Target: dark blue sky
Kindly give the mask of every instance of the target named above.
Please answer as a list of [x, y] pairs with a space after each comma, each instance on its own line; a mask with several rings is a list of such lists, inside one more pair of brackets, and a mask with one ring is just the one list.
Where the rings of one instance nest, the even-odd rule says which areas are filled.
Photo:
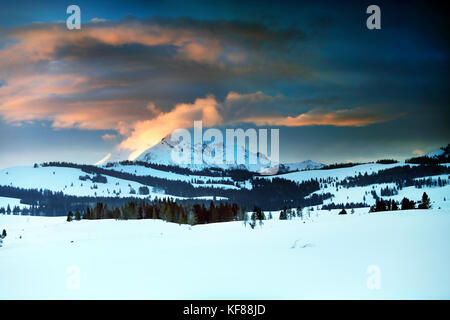
[[[348, 1], [342, 2], [326, 1], [76, 1], [72, 3], [61, 1], [17, 1], [3, 1], [0, 16], [0, 167], [54, 160], [94, 163], [119, 147], [133, 148], [160, 126], [161, 121], [183, 116], [183, 104], [190, 110], [189, 117], [213, 104], [221, 119], [211, 119], [211, 124], [218, 127], [255, 126], [261, 122], [280, 129], [281, 161], [311, 160], [327, 163], [342, 161], [365, 161], [388, 157], [402, 159], [433, 150], [449, 143], [448, 34], [445, 12], [439, 4], [409, 1]], [[82, 31], [69, 31], [64, 28], [66, 6], [76, 4], [81, 7]], [[381, 7], [381, 30], [368, 30], [366, 9], [372, 3]], [[288, 117], [296, 119], [295, 125], [287, 125]], [[213, 94], [214, 100], [205, 98]]]

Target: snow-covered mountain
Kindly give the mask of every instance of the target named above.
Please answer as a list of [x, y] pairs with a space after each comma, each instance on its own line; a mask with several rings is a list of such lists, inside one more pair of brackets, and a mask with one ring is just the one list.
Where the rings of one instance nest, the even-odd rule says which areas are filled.
[[[270, 158], [260, 152], [254, 153], [250, 151], [246, 147], [227, 144], [220, 142], [207, 142], [192, 144], [186, 141], [177, 142], [170, 139], [170, 135], [161, 140], [159, 143], [143, 152], [136, 160], [151, 163], [167, 165], [173, 165], [183, 167], [188, 167], [193, 170], [200, 170], [213, 167], [225, 169], [235, 168], [246, 169], [250, 171], [263, 172], [276, 165], [276, 162], [271, 162]], [[186, 151], [187, 149], [190, 154], [190, 163], [185, 163], [177, 161], [173, 155]], [[221, 164], [214, 161], [215, 155], [219, 153], [223, 155], [221, 157]], [[227, 164], [226, 154], [233, 154], [233, 161]], [[300, 164], [292, 164], [307, 169], [310, 164], [301, 162]], [[200, 159], [200, 163], [196, 163], [195, 158]], [[311, 163], [311, 169], [314, 168], [316, 164]]]
[[291, 163], [287, 163], [282, 165], [286, 170], [287, 171], [297, 171], [310, 170], [319, 169], [323, 167], [324, 167], [324, 165], [310, 160], [306, 160], [306, 161]]
[[437, 159], [450, 159], [450, 145], [447, 146], [434, 151], [430, 152], [425, 155], [426, 156], [430, 158]]

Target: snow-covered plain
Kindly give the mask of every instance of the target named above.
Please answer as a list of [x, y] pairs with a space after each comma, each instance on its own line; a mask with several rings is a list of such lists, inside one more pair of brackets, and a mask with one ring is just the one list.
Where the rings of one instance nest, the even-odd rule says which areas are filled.
[[8, 234], [0, 251], [0, 299], [306, 299], [321, 298], [356, 299], [450, 299], [450, 209], [413, 210], [407, 211], [368, 213], [368, 208], [362, 208], [347, 216], [337, 215], [338, 210], [310, 212], [310, 218], [303, 221], [299, 218], [287, 221], [276, 220], [278, 214], [273, 212], [274, 220], [264, 221], [264, 225], [253, 230], [239, 222], [199, 225], [192, 227], [152, 220], [117, 221], [113, 220], [66, 222], [64, 217], [35, 217], [0, 215], [0, 229], [7, 229]]

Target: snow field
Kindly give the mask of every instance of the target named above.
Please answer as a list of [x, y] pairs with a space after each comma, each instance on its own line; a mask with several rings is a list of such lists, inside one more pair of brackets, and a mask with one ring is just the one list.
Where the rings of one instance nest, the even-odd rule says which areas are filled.
[[[252, 230], [241, 222], [219, 223], [192, 227], [152, 220], [117, 221], [113, 220], [66, 222], [64, 217], [0, 216], [0, 229], [7, 228], [8, 234], [0, 251], [0, 299], [314, 299], [450, 299], [450, 232], [450, 209], [415, 210], [367, 214], [368, 208], [355, 209], [355, 215], [337, 216], [338, 210], [311, 212], [311, 218], [306, 221], [296, 218], [288, 221], [270, 220]], [[370, 284], [374, 276], [377, 280], [375, 288]]]

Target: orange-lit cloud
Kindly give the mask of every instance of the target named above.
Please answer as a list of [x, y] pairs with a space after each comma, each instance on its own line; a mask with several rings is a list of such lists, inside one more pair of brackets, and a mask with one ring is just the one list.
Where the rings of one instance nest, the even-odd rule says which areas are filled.
[[347, 109], [332, 111], [316, 110], [312, 110], [294, 117], [289, 116], [287, 117], [250, 117], [243, 120], [247, 122], [252, 122], [258, 125], [281, 126], [293, 127], [304, 126], [326, 125], [335, 126], [346, 126], [359, 127], [391, 120], [399, 116], [389, 116], [381, 114], [378, 114], [371, 109], [363, 108], [355, 108], [353, 109]]
[[272, 116], [242, 118], [235, 115], [228, 117], [223, 109], [236, 107], [229, 102], [243, 99], [253, 114], [257, 114], [257, 108], [250, 105], [268, 101], [276, 101], [277, 97], [270, 97], [261, 92], [250, 94], [241, 94], [234, 92], [230, 92], [223, 103], [219, 103], [213, 95], [197, 99], [193, 104], [178, 104], [171, 111], [159, 114], [154, 119], [137, 122], [131, 131], [130, 135], [119, 145], [118, 150], [130, 150], [129, 160], [133, 160], [147, 149], [178, 128], [191, 128], [195, 120], [202, 120], [205, 127], [236, 123], [241, 122], [253, 123], [257, 125], [280, 126], [287, 126], [291, 127], [298, 126], [328, 125], [333, 126], [349, 126], [358, 127], [391, 120], [396, 117], [382, 115], [365, 108], [359, 108], [331, 111], [312, 110], [294, 117], [280, 117], [275, 115], [277, 111], [272, 108]]
[[122, 141], [118, 148], [121, 150], [125, 149], [131, 151], [129, 159], [133, 160], [148, 148], [156, 144], [165, 136], [171, 133], [176, 129], [181, 128], [190, 128], [195, 120], [202, 120], [205, 126], [213, 126], [221, 123], [222, 119], [217, 109], [218, 104], [214, 96], [209, 95], [205, 98], [197, 98], [193, 104], [177, 104], [171, 112], [161, 113], [155, 118], [150, 120], [140, 121], [136, 123], [129, 137]]
[[96, 163], [94, 164], [96, 165], [100, 165], [107, 162], [111, 157], [112, 155], [113, 154], [109, 153], [107, 155]]
[[[133, 123], [144, 117], [150, 117], [154, 114], [154, 110], [145, 108], [145, 105], [131, 99], [127, 100], [83, 101], [82, 94], [86, 89], [87, 78], [76, 75], [41, 75], [9, 79], [8, 85], [0, 87], [0, 114], [7, 122], [14, 123], [37, 120], [51, 120], [53, 128], [76, 128], [90, 130], [106, 130], [111, 129], [126, 132]], [[66, 96], [75, 95], [80, 94], [79, 100], [65, 100]]]
[[[166, 46], [172, 46], [176, 49], [178, 58], [207, 63], [217, 63], [220, 58], [230, 63], [240, 62], [244, 60], [247, 55], [241, 50], [236, 49], [236, 45], [227, 41], [218, 39], [213, 33], [193, 27], [189, 28], [175, 27], [165, 24], [151, 23], [147, 24], [137, 21], [115, 24], [97, 19], [79, 31], [69, 33], [64, 23], [46, 24], [37, 24], [8, 31], [0, 29], [0, 40], [14, 40], [14, 42], [6, 43], [0, 51], [0, 69], [7, 73], [17, 72], [17, 68], [23, 69], [28, 68], [27, 64], [53, 60], [57, 58], [57, 52], [62, 47], [84, 48], [95, 42], [116, 47], [131, 44], [138, 44], [149, 47]], [[233, 48], [233, 52], [223, 51], [229, 48]]]

